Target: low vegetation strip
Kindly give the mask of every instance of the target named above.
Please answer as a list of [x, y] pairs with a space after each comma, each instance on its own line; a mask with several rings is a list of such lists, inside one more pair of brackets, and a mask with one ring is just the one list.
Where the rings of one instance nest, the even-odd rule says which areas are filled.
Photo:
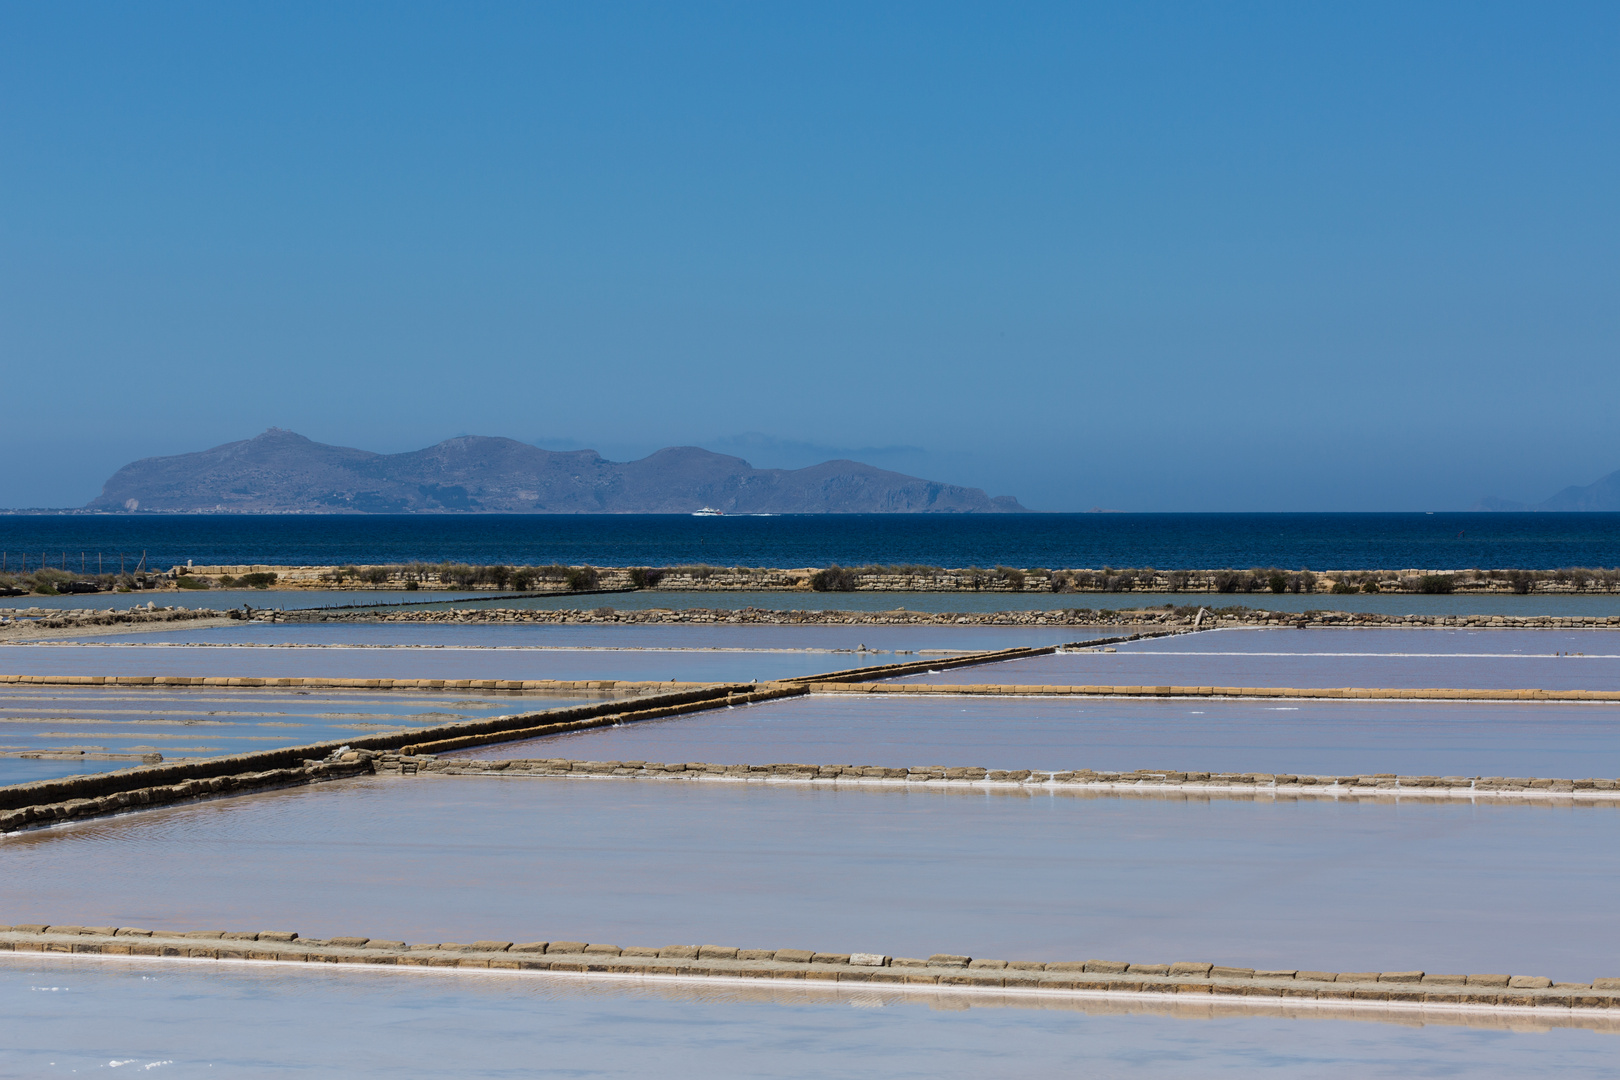
[[1130, 790], [1156, 790], [1166, 792], [1268, 792], [1278, 794], [1360, 795], [1471, 798], [1486, 796], [1567, 797], [1620, 803], [1620, 779], [1598, 778], [1571, 779], [1400, 775], [1396, 774], [1316, 775], [1159, 770], [1099, 771], [1002, 770], [979, 767], [778, 764], [721, 764], [700, 762], [586, 761], [559, 758], [486, 760], [383, 754], [371, 765], [378, 775], [463, 774], [505, 774], [519, 776], [626, 777], [657, 780], [725, 780], [953, 786]]
[[1129, 609], [1052, 608], [977, 612], [807, 610], [762, 608], [612, 609], [461, 608], [426, 610], [369, 609], [362, 611], [311, 609], [274, 613], [277, 622], [334, 623], [617, 625], [920, 626], [955, 626], [1194, 629], [1274, 627], [1317, 628], [1330, 627], [1510, 629], [1620, 629], [1620, 616], [1402, 615], [1324, 610], [1294, 612], [1253, 609], [1241, 606], [1166, 605]]
[[1163, 570], [1152, 568], [945, 567], [917, 564], [786, 568], [690, 565], [660, 567], [530, 566], [417, 563], [328, 566], [239, 565], [175, 566], [162, 575], [73, 575], [64, 569], [43, 571], [33, 576], [0, 576], [0, 585], [45, 592], [137, 587], [424, 590], [560, 593], [654, 589], [673, 591], [957, 592], [1028, 593], [1346, 594], [1351, 593], [1443, 594], [1620, 593], [1620, 568], [1583, 567], [1531, 570], [1514, 568], [1309, 570], [1266, 567]]
[[801, 948], [758, 949], [713, 945], [642, 947], [579, 941], [498, 941], [420, 944], [353, 936], [309, 940], [292, 931], [165, 931], [105, 926], [25, 924], [0, 927], [0, 952], [362, 965], [382, 967], [479, 969], [517, 972], [825, 982], [968, 991], [1017, 990], [1064, 994], [1140, 995], [1144, 994], [1215, 995], [1257, 1004], [1270, 1000], [1377, 1003], [1408, 1007], [1442, 1005], [1497, 1009], [1620, 1010], [1620, 978], [1598, 978], [1586, 983], [1557, 982], [1542, 976], [1474, 973], [1444, 974], [1419, 970], [1336, 972], [1220, 966], [1206, 961], [1140, 964], [1113, 960], [1054, 961], [1002, 960], [941, 953], [925, 958], [898, 957], [876, 952], [824, 952]]

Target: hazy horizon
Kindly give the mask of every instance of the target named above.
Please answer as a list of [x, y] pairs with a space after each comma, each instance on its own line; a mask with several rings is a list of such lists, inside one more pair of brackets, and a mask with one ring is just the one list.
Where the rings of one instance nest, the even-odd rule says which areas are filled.
[[9, 421], [0, 429], [0, 507], [83, 506], [128, 461], [202, 450], [280, 426], [322, 442], [399, 453], [463, 434], [491, 434], [628, 461], [669, 445], [694, 445], [784, 469], [836, 457], [1016, 498], [1038, 511], [1415, 511], [1464, 509], [1485, 495], [1531, 503], [1620, 469], [1611, 404], [1619, 392], [1618, 10], [1608, 5], [1133, 6], [1037, 5], [995, 10], [966, 5], [376, 7], [294, 4], [263, 9], [161, 3], [138, 8], [9, 8], [1, 44], [0, 338]]
[[[911, 471], [895, 459], [928, 460], [928, 453], [920, 447], [876, 447], [840, 449], [771, 438], [757, 432], [701, 443], [682, 443], [675, 446], [692, 446], [740, 458], [755, 468], [794, 470], [844, 458], [902, 473]], [[1147, 510], [1114, 507], [1058, 508], [1031, 506], [1023, 499], [1026, 511], [1048, 513], [1076, 513], [1095, 512], [1118, 513], [1439, 513], [1469, 512], [1478, 509], [1469, 499], [1469, 505], [1437, 506], [1427, 509], [1369, 507], [1351, 510], [1324, 508], [1305, 510], [1294, 508], [1254, 508], [1243, 510], [1209, 507], [1191, 510], [1175, 507], [1163, 507]], [[657, 447], [641, 452], [631, 451], [619, 456], [577, 439], [517, 439], [542, 449], [560, 451], [593, 451], [609, 461], [635, 461], [668, 447]], [[84, 502], [69, 504], [0, 507], [0, 511], [11, 510], [77, 510], [90, 501], [88, 497]], [[1020, 497], [1016, 491], [987, 490], [987, 495]], [[925, 475], [924, 479], [954, 484], [949, 476]], [[1532, 498], [1519, 501], [1532, 504], [1541, 500]], [[473, 434], [463, 432], [449, 438], [458, 438]], [[406, 452], [424, 447], [404, 447]], [[350, 447], [366, 451], [370, 447]], [[389, 454], [398, 451], [372, 451]], [[340, 442], [331, 445], [350, 446]]]

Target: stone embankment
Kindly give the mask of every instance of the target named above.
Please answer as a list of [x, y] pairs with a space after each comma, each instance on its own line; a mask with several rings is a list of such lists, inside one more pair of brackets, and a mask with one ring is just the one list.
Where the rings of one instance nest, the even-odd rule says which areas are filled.
[[406, 776], [439, 773], [450, 775], [495, 775], [588, 778], [614, 777], [653, 780], [782, 782], [851, 785], [923, 785], [931, 787], [1011, 788], [1109, 792], [1227, 794], [1348, 797], [1499, 798], [1545, 798], [1620, 803], [1620, 779], [1596, 778], [1573, 779], [1399, 775], [1395, 774], [1326, 775], [1181, 771], [1171, 770], [1100, 771], [1001, 770], [978, 767], [775, 764], [722, 764], [698, 762], [588, 761], [561, 758], [484, 760], [403, 754], [380, 754], [372, 764], [377, 775]]
[[901, 662], [856, 668], [808, 676], [791, 677], [780, 681], [787, 684], [835, 686], [875, 678], [895, 678], [936, 671], [1049, 655], [1068, 649], [1090, 649], [1141, 639], [1166, 636], [1174, 631], [1162, 631], [1153, 633], [1103, 638], [1060, 645], [1036, 647], [1017, 647], [1008, 649], [973, 653], [954, 657], [932, 657], [926, 660]]
[[[169, 764], [138, 770], [127, 770], [0, 788], [0, 798], [11, 804], [0, 810], [0, 833], [72, 820], [160, 806], [197, 799], [328, 781], [371, 772], [371, 752], [334, 747], [332, 759], [259, 770], [196, 776], [170, 783], [154, 782], [160, 770], [184, 767]], [[29, 801], [51, 797], [44, 791], [26, 791], [52, 784], [87, 789], [87, 795], [52, 801]], [[122, 780], [133, 775], [140, 778], [134, 782], [86, 784], [72, 782], [113, 777]]]
[[1061, 995], [1212, 995], [1256, 1005], [1282, 1001], [1361, 1002], [1401, 1007], [1440, 1006], [1534, 1010], [1620, 1010], [1620, 978], [1598, 978], [1590, 982], [1556, 982], [1544, 976], [1430, 973], [1422, 970], [1338, 972], [1224, 966], [1202, 961], [1139, 964], [1112, 960], [1058, 961], [1001, 960], [940, 953], [922, 959], [867, 952], [822, 952], [805, 949], [757, 949], [712, 945], [640, 947], [578, 941], [500, 941], [418, 944], [353, 936], [309, 940], [292, 931], [165, 931], [105, 926], [24, 924], [0, 927], [1, 952], [490, 970], [514, 972], [840, 983], [964, 991], [1022, 991]]
[[472, 608], [374, 611], [302, 610], [277, 613], [279, 622], [348, 623], [595, 625], [724, 624], [815, 626], [1065, 626], [1095, 628], [1120, 627], [1173, 630], [1270, 627], [1319, 628], [1323, 627], [1557, 629], [1620, 629], [1620, 616], [1388, 615], [1364, 612], [1312, 611], [1298, 613], [1231, 608], [1167, 607], [1118, 610], [1063, 609], [984, 612], [924, 612], [901, 609], [886, 611], [743, 609], [616, 609], [607, 606], [588, 609]]
[[0, 639], [41, 631], [77, 632], [99, 628], [130, 628], [153, 627], [175, 623], [244, 618], [243, 611], [221, 611], [201, 608], [159, 607], [149, 602], [150, 606], [120, 609], [7, 608], [0, 615]]
[[1620, 570], [1603, 568], [1427, 570], [1408, 569], [1293, 571], [1276, 568], [1169, 570], [1146, 568], [948, 568], [922, 565], [784, 568], [693, 565], [669, 567], [523, 566], [412, 563], [339, 566], [223, 565], [172, 567], [168, 579], [198, 587], [228, 587], [243, 580], [279, 589], [532, 591], [539, 594], [647, 589], [678, 591], [784, 591], [1241, 594], [1250, 593], [1383, 593], [1560, 594], [1620, 592]]
[[1093, 696], [1112, 697], [1269, 699], [1273, 698], [1339, 700], [1401, 700], [1498, 702], [1565, 702], [1620, 703], [1620, 691], [1450, 688], [1334, 688], [1113, 685], [1051, 685], [851, 682], [820, 681], [820, 676], [797, 681], [814, 693], [900, 694], [1018, 696]]
[[373, 771], [372, 760], [377, 752], [425, 745], [444, 750], [616, 724], [807, 692], [798, 686], [762, 688], [740, 684], [713, 684], [631, 699], [453, 723], [432, 728], [394, 732], [244, 754], [174, 762], [0, 787], [0, 832], [188, 800]]

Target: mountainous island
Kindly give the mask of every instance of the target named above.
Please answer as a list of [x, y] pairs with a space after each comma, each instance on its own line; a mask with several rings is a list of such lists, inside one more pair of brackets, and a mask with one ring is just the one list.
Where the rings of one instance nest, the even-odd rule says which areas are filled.
[[412, 453], [384, 454], [319, 443], [289, 431], [273, 428], [256, 437], [189, 454], [143, 459], [120, 468], [85, 509], [110, 512], [345, 513], [690, 513], [709, 507], [727, 514], [868, 513], [1027, 513], [1013, 496], [989, 497], [983, 490], [920, 479], [843, 459], [795, 470], [755, 469], [742, 459], [692, 447], [666, 448], [638, 461], [612, 463], [591, 450], [556, 452], [506, 438], [465, 435]]
[[1620, 471], [1615, 471], [1588, 485], [1568, 487], [1545, 500], [1530, 504], [1489, 496], [1478, 501], [1471, 509], [1479, 511], [1610, 512], [1620, 512]]

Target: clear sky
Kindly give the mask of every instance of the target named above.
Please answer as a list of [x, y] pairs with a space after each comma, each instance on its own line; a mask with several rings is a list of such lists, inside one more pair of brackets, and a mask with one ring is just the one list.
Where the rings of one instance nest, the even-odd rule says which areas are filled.
[[473, 432], [633, 458], [665, 445], [700, 444], [777, 467], [838, 455], [1008, 494], [1042, 510], [1409, 510], [1462, 508], [1484, 493], [1534, 500], [1620, 467], [1620, 129], [1620, 4], [949, 4], [908, 4], [0, 3], [0, 505], [81, 505], [128, 459], [200, 449], [280, 425], [319, 440], [394, 452]]

